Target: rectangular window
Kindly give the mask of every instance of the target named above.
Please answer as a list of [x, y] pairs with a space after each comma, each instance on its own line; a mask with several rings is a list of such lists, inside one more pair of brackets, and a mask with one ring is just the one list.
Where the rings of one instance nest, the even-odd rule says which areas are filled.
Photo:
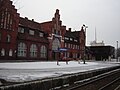
[[68, 44], [68, 48], [70, 48], [70, 44]]
[[39, 31], [39, 36], [42, 37], [44, 36], [44, 33], [40, 32]]
[[73, 58], [75, 58], [75, 53], [73, 53]]
[[71, 41], [74, 39], [70, 38], [70, 42]]
[[71, 43], [71, 49], [73, 45]]
[[12, 30], [12, 25], [13, 21], [11, 17], [10, 22], [10, 30]]
[[29, 30], [29, 33], [30, 35], [34, 35], [34, 31], [33, 30]]
[[67, 57], [69, 57], [70, 56], [68, 51], [67, 53]]
[[56, 34], [56, 29], [54, 29], [54, 34]]
[[7, 9], [6, 9], [4, 22], [4, 29], [7, 29], [7, 16], [8, 14]]
[[9, 54], [9, 56], [12, 56], [13, 54], [12, 49], [10, 49]]
[[73, 45], [73, 49], [75, 49], [75, 45]]
[[57, 29], [55, 34], [58, 34], [58, 30]]
[[11, 40], [11, 36], [9, 35], [7, 35], [7, 42], [9, 43]]
[[77, 49], [77, 45], [75, 45], [75, 49]]
[[69, 40], [69, 38], [67, 37], [65, 37], [65, 40]]
[[10, 21], [10, 14], [8, 13], [7, 25], [7, 29], [9, 29]]
[[19, 33], [24, 33], [25, 31], [23, 27], [19, 27], [18, 30]]
[[65, 52], [65, 59], [67, 56], [67, 52]]
[[58, 31], [58, 35], [60, 35], [60, 31]]
[[5, 49], [2, 48], [1, 52], [1, 56], [5, 56]]
[[65, 47], [67, 47], [67, 43], [65, 43]]
[[74, 41], [77, 42], [76, 38]]

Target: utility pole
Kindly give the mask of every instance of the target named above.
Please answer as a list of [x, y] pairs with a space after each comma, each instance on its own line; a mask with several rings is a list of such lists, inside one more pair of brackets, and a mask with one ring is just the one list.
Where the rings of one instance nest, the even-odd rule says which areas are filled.
[[117, 47], [116, 56], [116, 60], [118, 63], [118, 41], [116, 41], [117, 43]]
[[83, 24], [82, 28], [83, 27], [84, 27], [85, 33], [85, 44], [84, 51], [84, 55], [83, 64], [85, 64], [86, 51], [86, 28], [87, 28], [89, 27]]

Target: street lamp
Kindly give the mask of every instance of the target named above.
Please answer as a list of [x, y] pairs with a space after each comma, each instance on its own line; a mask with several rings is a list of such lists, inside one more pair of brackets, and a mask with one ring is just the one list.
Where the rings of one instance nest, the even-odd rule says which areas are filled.
[[86, 53], [85, 55], [86, 47], [86, 28], [87, 28], [89, 27], [83, 24], [82, 28], [83, 27], [84, 27], [85, 33], [85, 44], [84, 51], [84, 55], [83, 64], [85, 64], [85, 59]]
[[117, 46], [116, 57], [118, 63], [118, 41], [115, 42], [117, 42]]

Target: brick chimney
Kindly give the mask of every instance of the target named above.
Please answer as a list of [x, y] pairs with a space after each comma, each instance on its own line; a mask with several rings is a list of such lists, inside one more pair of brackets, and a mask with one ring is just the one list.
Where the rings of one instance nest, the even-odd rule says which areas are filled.
[[69, 28], [69, 32], [71, 32], [71, 28]]

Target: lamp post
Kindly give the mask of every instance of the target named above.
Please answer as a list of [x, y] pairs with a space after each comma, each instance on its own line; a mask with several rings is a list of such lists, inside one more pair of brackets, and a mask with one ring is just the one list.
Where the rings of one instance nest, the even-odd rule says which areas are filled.
[[117, 63], [118, 61], [118, 41], [115, 42], [117, 42], [117, 46], [116, 57]]
[[87, 28], [89, 27], [83, 24], [82, 28], [83, 27], [84, 27], [85, 33], [85, 44], [84, 51], [84, 55], [83, 64], [85, 64], [85, 60], [86, 52], [86, 28]]

